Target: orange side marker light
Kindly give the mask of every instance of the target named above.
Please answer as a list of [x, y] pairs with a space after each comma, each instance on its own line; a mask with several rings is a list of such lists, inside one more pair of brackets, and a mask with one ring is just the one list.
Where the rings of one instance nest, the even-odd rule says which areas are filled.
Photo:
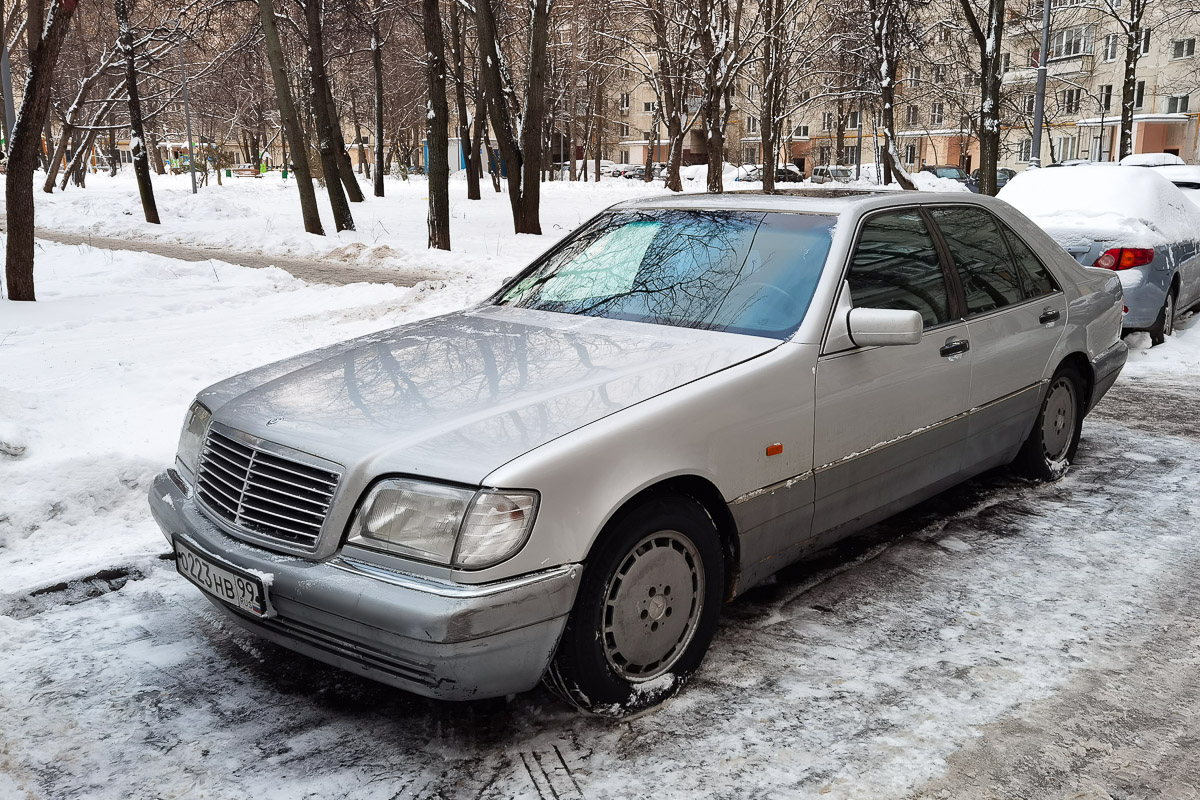
[[766, 449], [766, 454], [768, 457], [778, 455], [783, 452], [783, 445], [780, 443], [776, 443], [769, 445]]

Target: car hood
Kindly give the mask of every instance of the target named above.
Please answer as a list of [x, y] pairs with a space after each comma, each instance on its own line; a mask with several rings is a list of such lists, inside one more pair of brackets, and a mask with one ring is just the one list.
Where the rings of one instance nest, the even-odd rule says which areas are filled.
[[200, 394], [216, 421], [252, 435], [339, 463], [379, 474], [399, 472], [475, 484], [509, 460], [591, 422], [652, 397], [773, 349], [781, 342], [767, 338], [492, 306], [485, 306], [381, 332], [256, 369], [214, 385]]

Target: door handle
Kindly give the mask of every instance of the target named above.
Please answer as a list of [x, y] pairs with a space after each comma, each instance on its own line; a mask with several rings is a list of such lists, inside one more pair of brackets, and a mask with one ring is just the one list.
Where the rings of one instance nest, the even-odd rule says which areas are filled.
[[1039, 323], [1044, 325], [1052, 323], [1060, 319], [1061, 314], [1058, 310], [1049, 307], [1044, 308], [1039, 318]]
[[970, 347], [969, 341], [965, 339], [955, 339], [951, 338], [946, 340], [945, 344], [940, 349], [940, 355], [943, 357], [952, 357], [969, 351]]

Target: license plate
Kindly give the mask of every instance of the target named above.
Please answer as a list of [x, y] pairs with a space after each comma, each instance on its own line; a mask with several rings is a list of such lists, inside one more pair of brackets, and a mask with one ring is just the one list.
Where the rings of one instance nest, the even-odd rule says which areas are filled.
[[256, 616], [265, 617], [270, 615], [265, 586], [260, 578], [218, 561], [212, 557], [198, 552], [178, 538], [173, 541], [177, 571], [206, 593]]

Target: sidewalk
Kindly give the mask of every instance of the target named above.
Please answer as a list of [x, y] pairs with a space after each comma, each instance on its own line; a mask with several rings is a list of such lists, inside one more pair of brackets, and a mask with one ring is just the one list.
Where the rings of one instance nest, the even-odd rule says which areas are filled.
[[[374, 283], [388, 283], [398, 286], [407, 287], [439, 276], [414, 272], [362, 268], [330, 259], [303, 259], [243, 252], [227, 249], [140, 240], [130, 240], [86, 234], [67, 233], [36, 227], [35, 238], [68, 245], [87, 245], [99, 249], [143, 252], [186, 261], [200, 261], [217, 260], [252, 268], [277, 267], [304, 281], [333, 285], [344, 285], [361, 282]], [[0, 218], [0, 234], [7, 229]]]

